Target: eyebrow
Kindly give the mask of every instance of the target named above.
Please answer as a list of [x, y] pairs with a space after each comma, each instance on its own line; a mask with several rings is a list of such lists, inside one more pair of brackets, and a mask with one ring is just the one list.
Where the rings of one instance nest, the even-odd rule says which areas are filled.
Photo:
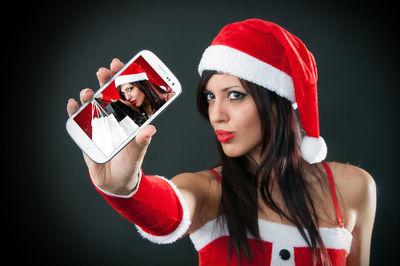
[[[242, 87], [238, 85], [233, 85], [235, 86], [230, 86], [223, 89], [222, 90], [222, 91], [226, 91], [232, 88], [242, 88]], [[213, 92], [211, 91], [206, 88], [205, 87], [204, 92]]]

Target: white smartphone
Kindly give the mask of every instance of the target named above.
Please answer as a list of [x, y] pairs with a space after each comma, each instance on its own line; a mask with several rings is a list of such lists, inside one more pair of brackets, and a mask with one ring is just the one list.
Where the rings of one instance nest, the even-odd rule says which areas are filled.
[[93, 98], [79, 108], [66, 122], [66, 130], [74, 141], [87, 156], [97, 163], [104, 163], [108, 161], [133, 139], [141, 128], [149, 124], [181, 94], [182, 90], [179, 81], [164, 63], [153, 53], [147, 50], [142, 50], [131, 59], [128, 63], [94, 94]]

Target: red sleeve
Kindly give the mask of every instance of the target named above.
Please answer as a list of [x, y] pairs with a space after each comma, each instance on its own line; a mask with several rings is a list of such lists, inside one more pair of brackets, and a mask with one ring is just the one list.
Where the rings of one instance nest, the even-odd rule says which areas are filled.
[[142, 173], [136, 192], [132, 195], [128, 197], [119, 197], [100, 189], [95, 185], [96, 188], [99, 192], [114, 209], [127, 219], [136, 225], [142, 236], [156, 243], [171, 243], [183, 236], [186, 232], [190, 224], [189, 213], [183, 198], [176, 186], [169, 180], [159, 176], [145, 175]]

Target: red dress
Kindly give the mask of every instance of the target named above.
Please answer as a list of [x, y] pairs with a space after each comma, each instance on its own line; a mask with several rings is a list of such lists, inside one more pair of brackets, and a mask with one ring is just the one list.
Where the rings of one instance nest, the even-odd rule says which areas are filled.
[[[259, 219], [258, 221], [261, 240], [262, 240], [262, 248], [261, 251], [256, 240], [250, 234], [248, 237], [250, 246], [256, 259], [255, 262], [249, 262], [241, 261], [241, 265], [308, 265], [312, 265], [311, 250], [295, 226], [291, 226]], [[190, 235], [190, 237], [199, 255], [199, 265], [227, 265], [229, 236], [227, 226], [221, 226], [215, 219], [208, 222], [196, 231]], [[338, 222], [338, 227], [334, 228], [319, 228], [319, 231], [334, 266], [341, 265], [346, 265], [346, 258], [350, 251], [352, 236], [351, 232], [344, 228], [336, 195], [332, 173], [328, 165], [324, 161], [323, 164], [328, 174], [332, 197]], [[237, 265], [237, 258], [235, 252], [232, 252], [230, 259], [231, 265]], [[212, 171], [220, 182], [221, 177], [214, 171]], [[220, 217], [223, 221], [224, 217]]]

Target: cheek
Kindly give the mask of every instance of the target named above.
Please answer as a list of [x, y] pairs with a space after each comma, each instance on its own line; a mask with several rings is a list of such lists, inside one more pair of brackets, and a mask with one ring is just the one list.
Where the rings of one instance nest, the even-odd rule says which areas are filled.
[[251, 144], [255, 143], [256, 144], [260, 142], [261, 142], [262, 137], [261, 128], [261, 122], [257, 110], [253, 109], [251, 110], [247, 110], [247, 115], [242, 115], [241, 119], [243, 122], [242, 127], [243, 131], [243, 136], [248, 143]]
[[134, 89], [128, 92], [128, 96], [132, 99], [136, 99], [137, 101], [138, 95], [138, 90], [136, 89]]
[[125, 94], [125, 98], [128, 99], [134, 98], [135, 95], [134, 95], [133, 91], [126, 91]]
[[235, 125], [234, 127], [237, 131], [236, 139], [232, 143], [222, 144], [224, 151], [228, 156], [235, 157], [250, 153], [261, 145], [262, 141], [262, 136], [261, 123], [256, 106], [245, 106], [245, 108], [235, 108], [234, 121]]
[[243, 106], [246, 107], [242, 109], [241, 112], [242, 117], [241, 118], [245, 127], [248, 128], [249, 132], [248, 133], [254, 136], [261, 136], [261, 123], [257, 108], [255, 103], [254, 100], [249, 101], [248, 105]]
[[260, 119], [257, 109], [254, 102], [250, 102], [252, 103], [250, 104], [243, 105], [243, 108], [238, 108], [236, 109], [236, 113], [237, 121], [241, 121], [240, 123], [243, 127], [248, 129], [252, 131], [248, 133], [255, 133], [261, 130], [261, 126]]
[[144, 93], [139, 90], [138, 91], [136, 95], [136, 98], [138, 103], [143, 103], [143, 102], [145, 98], [145, 97]]

